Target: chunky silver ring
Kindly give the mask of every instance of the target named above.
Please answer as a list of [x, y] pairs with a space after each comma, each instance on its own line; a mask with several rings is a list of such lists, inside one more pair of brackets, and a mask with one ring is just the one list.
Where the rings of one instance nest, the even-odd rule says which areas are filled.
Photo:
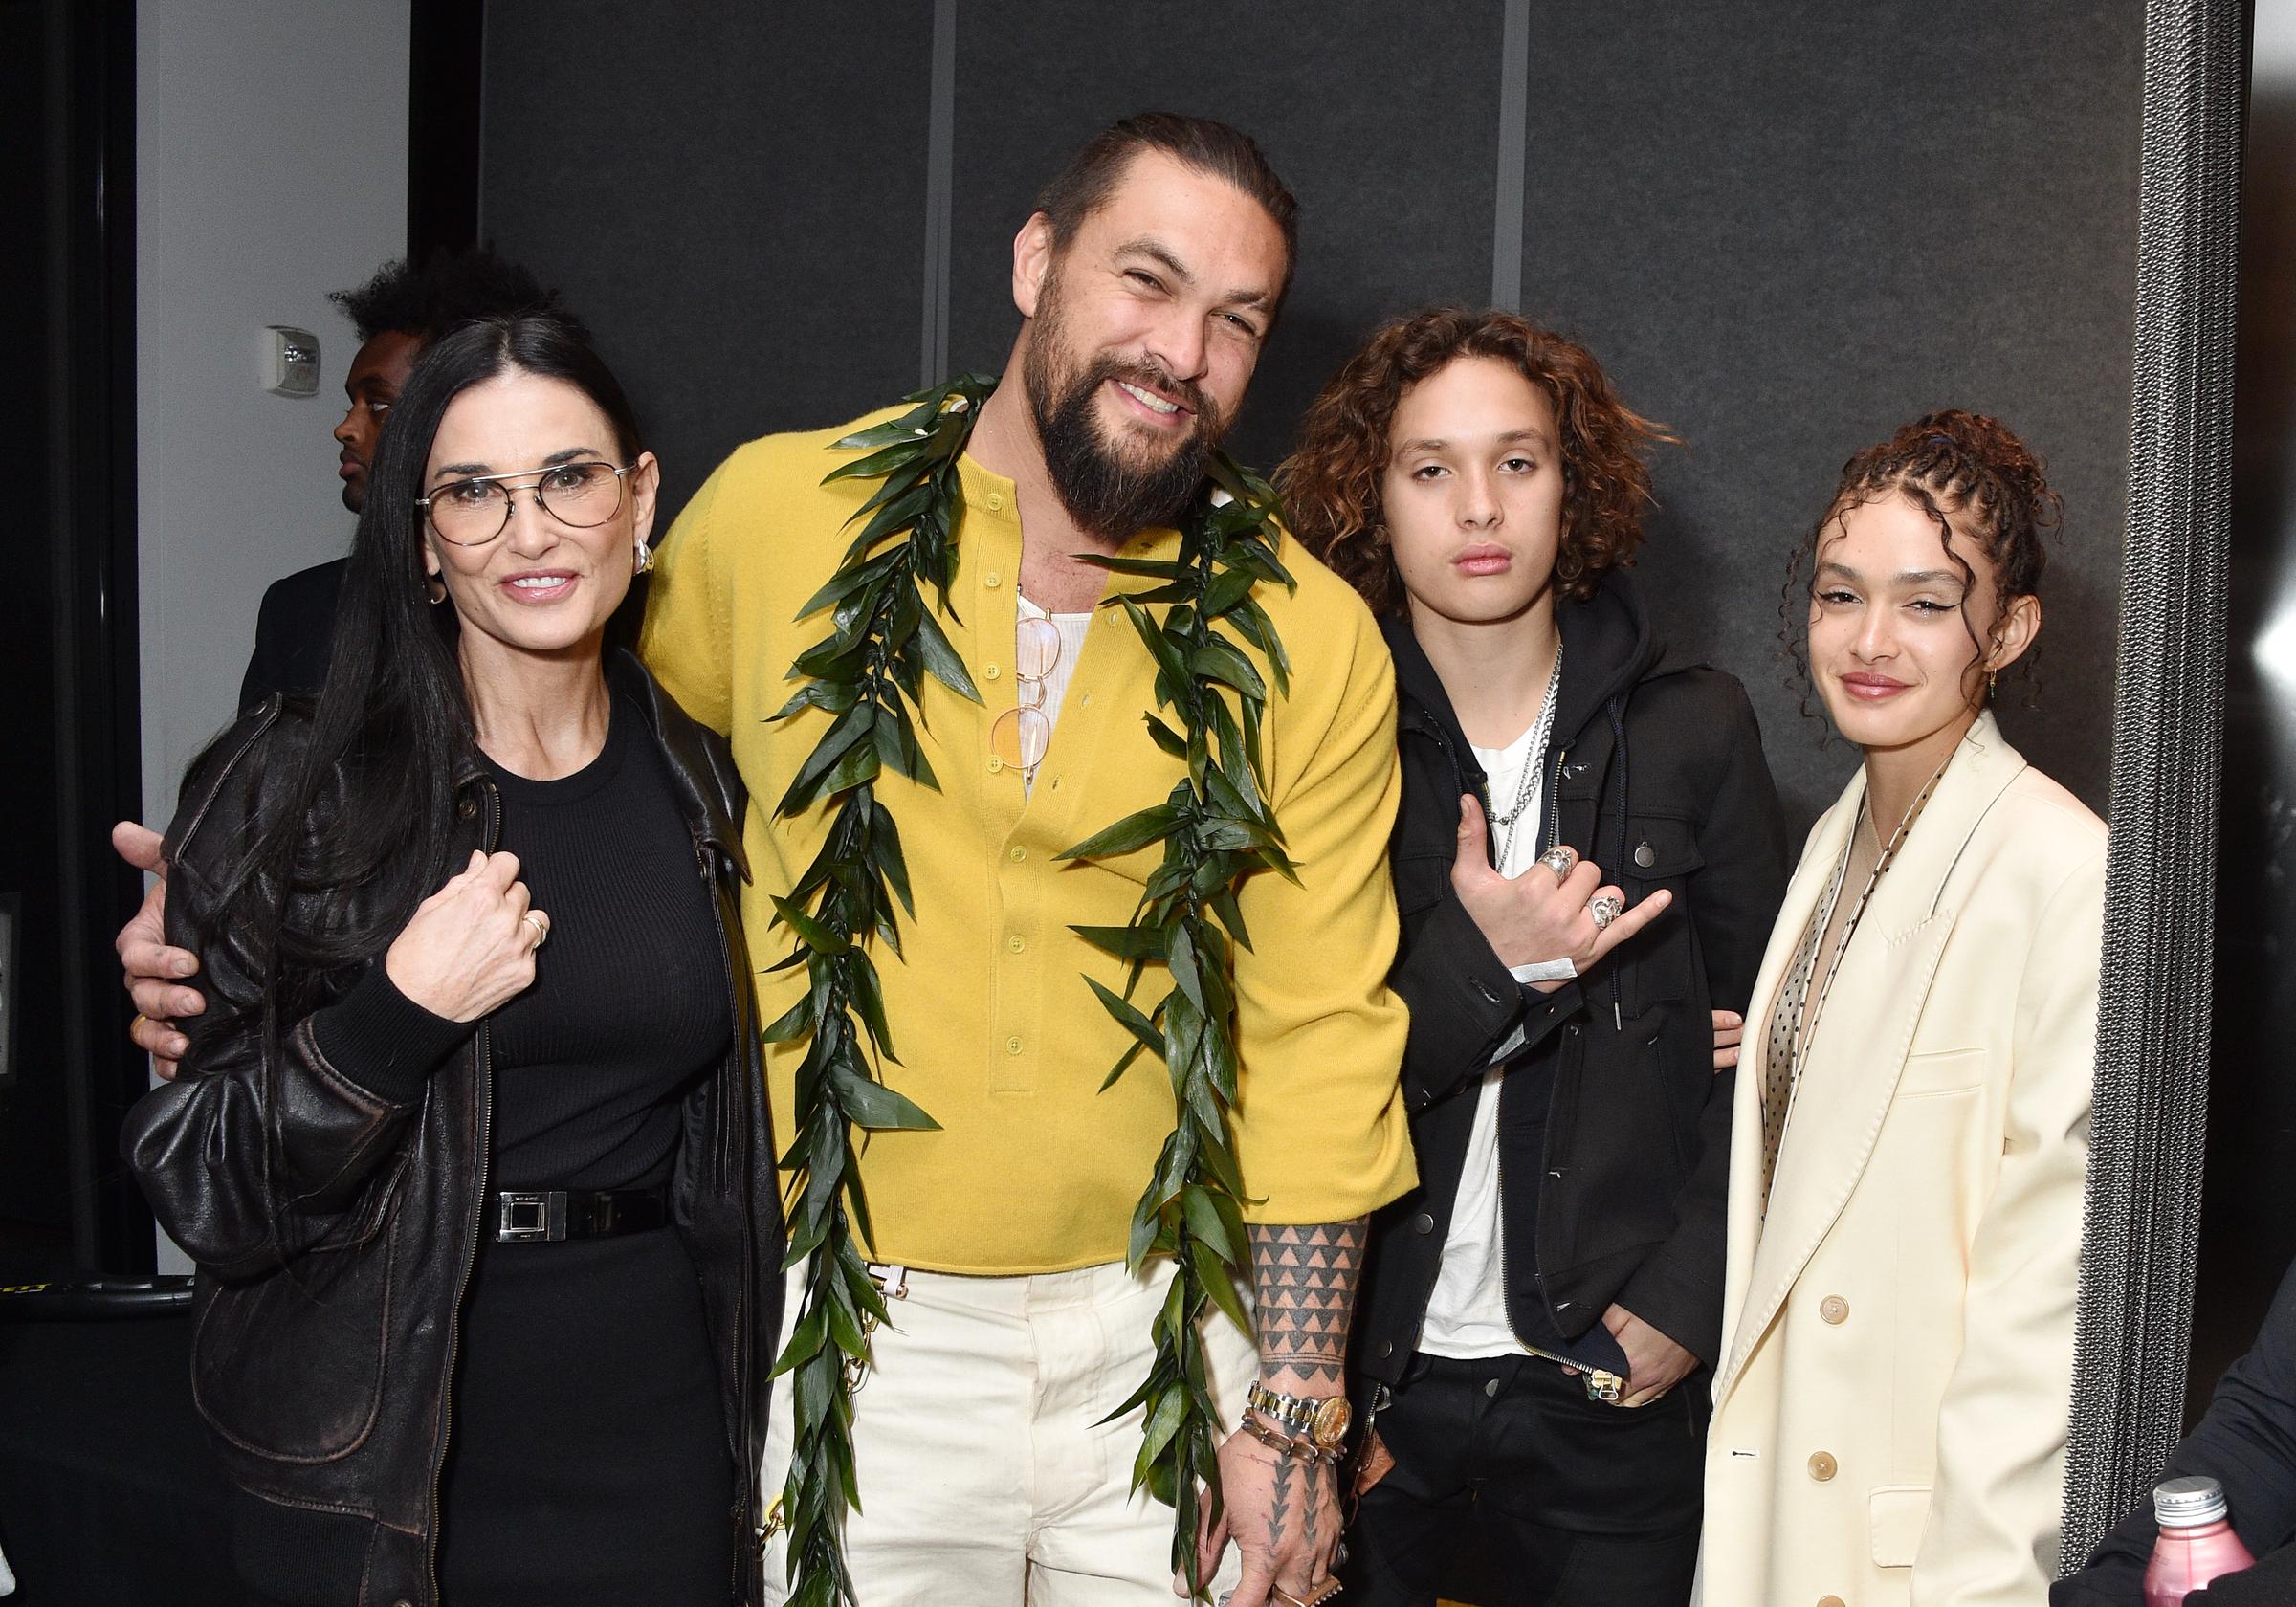
[[1586, 908], [1599, 932], [1604, 930], [1623, 912], [1624, 906], [1623, 900], [1610, 894], [1601, 894], [1592, 899]]
[[1566, 845], [1557, 845], [1541, 855], [1539, 863], [1554, 872], [1559, 881], [1567, 878], [1578, 862], [1578, 856], [1575, 850]]
[[522, 923], [527, 925], [537, 934], [531, 949], [538, 950], [545, 942], [549, 935], [549, 926], [547, 918], [531, 910], [519, 917]]

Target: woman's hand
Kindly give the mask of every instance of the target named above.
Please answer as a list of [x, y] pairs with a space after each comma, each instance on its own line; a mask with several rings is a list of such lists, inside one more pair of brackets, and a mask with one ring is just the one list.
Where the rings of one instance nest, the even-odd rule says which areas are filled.
[[1734, 1012], [1717, 1010], [1711, 1013], [1714, 1036], [1713, 1068], [1717, 1073], [1738, 1066], [1744, 1031], [1744, 1017]]
[[[1598, 866], [1577, 859], [1562, 876], [1542, 861], [1512, 879], [1500, 873], [1490, 862], [1487, 830], [1479, 800], [1463, 794], [1452, 879], [1453, 889], [1500, 960], [1510, 968], [1568, 958], [1582, 974], [1667, 910], [1672, 893], [1662, 888], [1628, 909], [1621, 888], [1603, 885]], [[1592, 900], [1606, 894], [1623, 910], [1606, 927], [1599, 927], [1588, 910]], [[1530, 984], [1541, 992], [1551, 992], [1563, 984], [1558, 980]]]
[[530, 908], [529, 890], [518, 878], [519, 861], [507, 851], [486, 855], [474, 850], [468, 867], [424, 901], [384, 956], [388, 979], [408, 999], [435, 1015], [457, 1022], [477, 1020], [525, 990], [535, 978], [535, 952], [548, 933], [546, 914]]

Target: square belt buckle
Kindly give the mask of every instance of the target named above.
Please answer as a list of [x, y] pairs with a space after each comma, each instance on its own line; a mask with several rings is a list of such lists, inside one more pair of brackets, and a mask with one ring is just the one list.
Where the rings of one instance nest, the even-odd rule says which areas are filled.
[[559, 1242], [565, 1240], [567, 1228], [567, 1194], [563, 1191], [533, 1192], [502, 1192], [499, 1196], [500, 1221], [497, 1235], [498, 1243]]

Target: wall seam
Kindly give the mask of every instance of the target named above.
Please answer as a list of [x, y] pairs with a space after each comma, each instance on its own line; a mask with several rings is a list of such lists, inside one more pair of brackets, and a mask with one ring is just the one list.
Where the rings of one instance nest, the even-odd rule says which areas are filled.
[[1521, 311], [1527, 146], [1530, 0], [1506, 0], [1502, 36], [1490, 305], [1512, 313]]
[[957, 0], [934, 0], [926, 185], [920, 361], [920, 387], [932, 387], [946, 382], [949, 366], [951, 223], [953, 215], [953, 133], [956, 82], [956, 33]]

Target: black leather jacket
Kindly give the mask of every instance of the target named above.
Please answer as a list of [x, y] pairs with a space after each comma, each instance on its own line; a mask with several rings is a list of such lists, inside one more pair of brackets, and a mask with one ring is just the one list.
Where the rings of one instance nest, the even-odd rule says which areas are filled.
[[1349, 1350], [1358, 1387], [1400, 1383], [1416, 1349], [1458, 1196], [1482, 1076], [1516, 1026], [1524, 1029], [1498, 1104], [1505, 1294], [1512, 1326], [1526, 1342], [1614, 1366], [1599, 1318], [1614, 1300], [1711, 1363], [1719, 1344], [1732, 1075], [1712, 1073], [1711, 1009], [1744, 1009], [1786, 881], [1790, 852], [1783, 820], [1747, 695], [1731, 676], [1666, 654], [1625, 574], [1612, 571], [1594, 599], [1558, 606], [1564, 672], [1545, 775], [1538, 845], [1570, 844], [1637, 902], [1665, 887], [1676, 905], [1591, 972], [1545, 995], [1516, 984], [1451, 888], [1461, 796], [1486, 782], [1439, 679], [1402, 619], [1385, 622], [1397, 667], [1402, 801], [1391, 850], [1402, 936], [1390, 982], [1412, 1012], [1402, 1079], [1419, 1160], [1419, 1186], [1377, 1214]]
[[[477, 1246], [493, 1090], [486, 1024], [405, 1104], [377, 1095], [320, 1051], [311, 1018], [284, 1026], [279, 1055], [267, 1068], [249, 958], [228, 933], [198, 939], [215, 901], [214, 874], [252, 823], [268, 787], [285, 786], [307, 724], [274, 694], [247, 714], [194, 764], [167, 840], [169, 940], [200, 951], [210, 1009], [183, 1025], [191, 1044], [176, 1081], [146, 1095], [129, 1114], [121, 1148], [166, 1229], [199, 1264], [192, 1386], [214, 1448], [239, 1489], [234, 1552], [251, 1584], [284, 1599], [415, 1607], [433, 1604], [438, 1482], [447, 1445], [459, 1310]], [[736, 1569], [723, 1600], [757, 1600], [757, 1476], [780, 1308], [783, 1236], [753, 1002], [739, 915], [743, 794], [725, 743], [686, 715], [629, 654], [614, 654], [607, 675], [647, 715], [694, 839], [697, 868], [717, 892], [720, 956], [735, 1019], [734, 1046], [719, 1069], [690, 1095], [672, 1194], [673, 1219], [698, 1266], [721, 1379], [735, 1480]], [[495, 844], [502, 811], [493, 781], [475, 764], [459, 776], [454, 866]], [[266, 1164], [270, 1109], [276, 1102], [280, 1152]]]

